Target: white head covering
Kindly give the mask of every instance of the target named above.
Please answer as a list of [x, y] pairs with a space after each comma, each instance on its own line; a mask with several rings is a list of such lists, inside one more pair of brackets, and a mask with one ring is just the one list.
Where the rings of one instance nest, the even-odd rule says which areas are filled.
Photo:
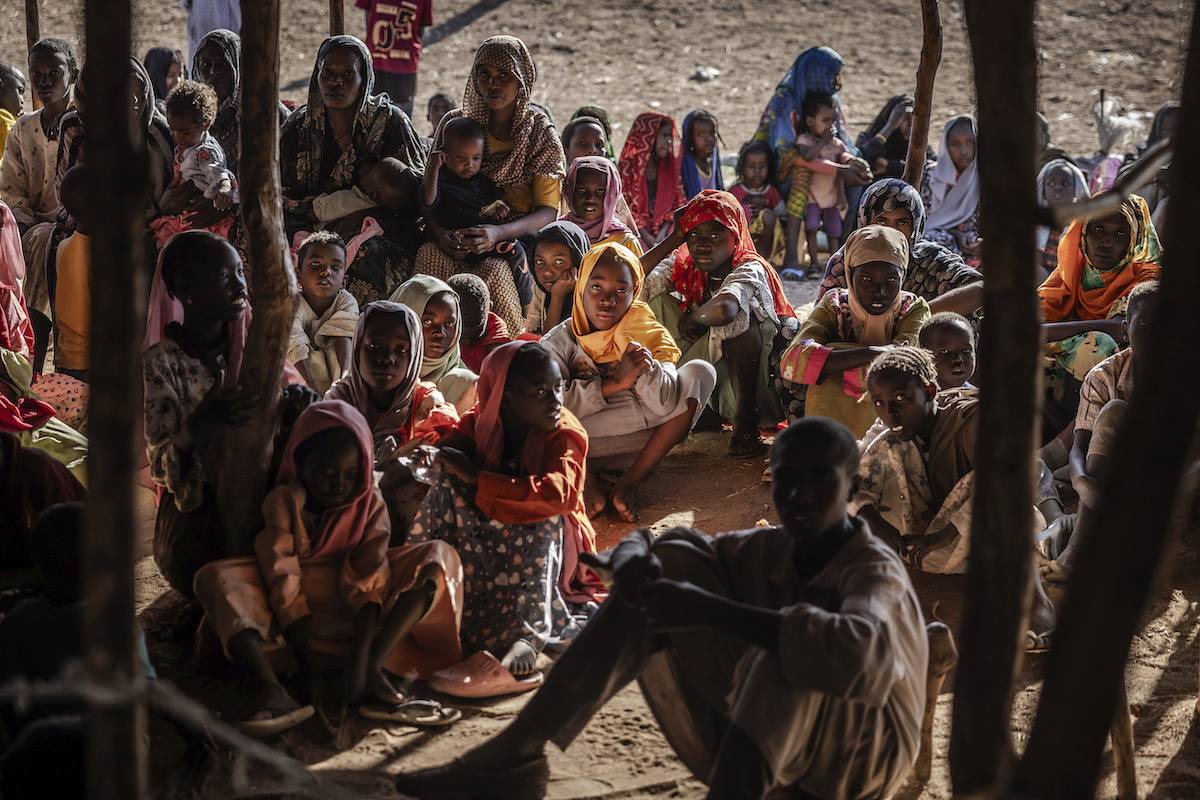
[[948, 139], [951, 130], [961, 121], [968, 120], [973, 134], [978, 134], [975, 117], [968, 115], [952, 117], [945, 125], [936, 163], [930, 173], [929, 182], [931, 196], [928, 204], [926, 224], [927, 229], [950, 229], [965, 222], [975, 214], [979, 201], [979, 190], [977, 166], [978, 157], [959, 175], [949, 154]]

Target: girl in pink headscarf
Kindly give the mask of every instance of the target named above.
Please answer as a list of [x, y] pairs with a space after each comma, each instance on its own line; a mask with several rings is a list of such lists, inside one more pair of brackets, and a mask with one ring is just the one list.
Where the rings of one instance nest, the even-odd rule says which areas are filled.
[[589, 156], [574, 160], [568, 172], [564, 188], [565, 198], [571, 210], [561, 218], [574, 223], [587, 234], [592, 246], [609, 242], [622, 244], [640, 256], [643, 252], [639, 238], [616, 214], [618, 203], [622, 196], [622, 187], [617, 167], [605, 157]]

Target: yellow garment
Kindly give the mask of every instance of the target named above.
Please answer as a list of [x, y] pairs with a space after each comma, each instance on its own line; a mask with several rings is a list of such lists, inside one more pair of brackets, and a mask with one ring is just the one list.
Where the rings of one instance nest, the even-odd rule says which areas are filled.
[[901, 284], [907, 267], [909, 252], [908, 238], [895, 229], [880, 225], [869, 225], [855, 231], [847, 238], [844, 249], [846, 272], [850, 279], [849, 306], [852, 315], [865, 327], [858, 342], [869, 345], [882, 345], [888, 343], [895, 327], [895, 320], [902, 301], [902, 293], [897, 294], [890, 308], [882, 314], [871, 314], [861, 304], [853, 287], [853, 271], [867, 263], [882, 262], [899, 268]]
[[[515, 185], [504, 187], [506, 203], [519, 215], [527, 214], [539, 207], [561, 208], [562, 179], [534, 174], [531, 185]], [[512, 150], [513, 141], [498, 139], [487, 132], [486, 137], [486, 147], [489, 154], [503, 154]]]
[[637, 236], [631, 233], [618, 231], [596, 243], [595, 247], [609, 243], [619, 244], [627, 248], [640, 258], [644, 253], [641, 242]]
[[57, 284], [54, 306], [54, 322], [57, 332], [55, 355], [56, 366], [74, 370], [87, 370], [89, 365], [90, 335], [90, 237], [77, 231], [62, 242], [57, 252]]
[[0, 109], [0, 164], [2, 164], [5, 150], [9, 133], [16, 123], [16, 118], [6, 109]]
[[[575, 286], [571, 322], [573, 332], [579, 345], [596, 364], [612, 363], [620, 360], [630, 342], [635, 342], [649, 349], [656, 361], [675, 363], [682, 355], [668, 330], [659, 322], [648, 305], [640, 299], [643, 275], [639, 258], [626, 247], [615, 243], [599, 243], [588, 251], [581, 264]], [[584, 309], [584, 294], [591, 272], [599, 260], [606, 255], [614, 256], [628, 267], [634, 280], [629, 293], [635, 298], [631, 306], [613, 327], [605, 331], [592, 331]]]

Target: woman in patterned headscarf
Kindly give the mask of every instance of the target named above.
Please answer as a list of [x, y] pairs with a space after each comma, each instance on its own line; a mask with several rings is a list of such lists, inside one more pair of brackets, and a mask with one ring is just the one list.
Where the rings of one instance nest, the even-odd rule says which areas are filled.
[[778, 85], [762, 115], [759, 128], [753, 139], [769, 142], [779, 156], [794, 144], [796, 132], [792, 114], [800, 114], [808, 91], [832, 95], [835, 99], [838, 121], [838, 135], [853, 148], [846, 129], [844, 114], [838, 94], [842, 84], [841, 73], [844, 62], [837, 52], [827, 47], [813, 47], [800, 54]]

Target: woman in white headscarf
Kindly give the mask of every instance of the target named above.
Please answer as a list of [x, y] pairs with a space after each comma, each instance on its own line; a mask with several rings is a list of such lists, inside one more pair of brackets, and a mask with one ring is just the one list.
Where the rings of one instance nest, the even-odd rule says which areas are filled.
[[936, 162], [926, 168], [920, 192], [927, 212], [925, 238], [960, 254], [973, 266], [977, 265], [980, 243], [978, 229], [979, 187], [977, 164], [977, 127], [975, 118], [970, 115], [960, 115], [950, 119], [945, 125]]

